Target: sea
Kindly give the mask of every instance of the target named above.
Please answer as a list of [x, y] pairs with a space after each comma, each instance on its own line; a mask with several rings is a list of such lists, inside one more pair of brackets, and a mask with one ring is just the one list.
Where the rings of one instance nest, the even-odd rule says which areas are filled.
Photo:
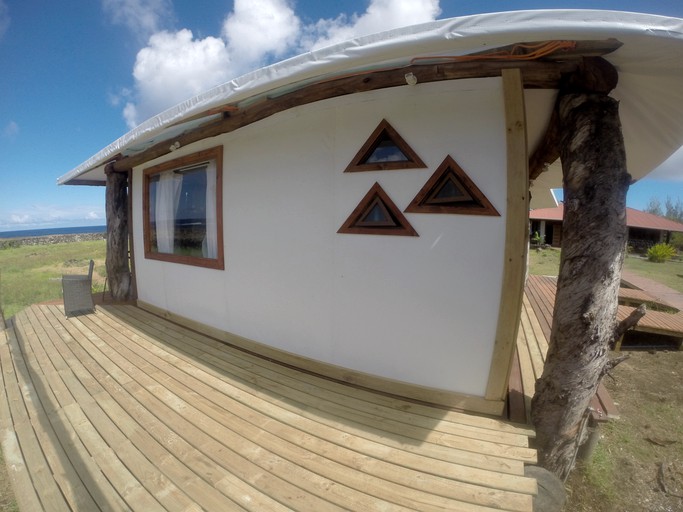
[[38, 237], [52, 235], [84, 234], [87, 233], [102, 233], [106, 232], [106, 226], [83, 226], [79, 227], [71, 227], [51, 228], [28, 230], [21, 230], [0, 232], [0, 239], [22, 238], [31, 237]]

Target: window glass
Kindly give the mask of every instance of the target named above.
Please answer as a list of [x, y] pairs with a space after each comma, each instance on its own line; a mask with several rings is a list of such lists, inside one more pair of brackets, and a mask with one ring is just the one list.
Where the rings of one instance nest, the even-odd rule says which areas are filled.
[[[145, 227], [146, 246], [145, 257], [222, 269], [222, 239], [220, 217], [220, 158], [204, 159], [208, 156], [216, 157], [217, 151], [200, 153], [145, 170], [146, 217]], [[194, 163], [202, 158], [206, 161]]]

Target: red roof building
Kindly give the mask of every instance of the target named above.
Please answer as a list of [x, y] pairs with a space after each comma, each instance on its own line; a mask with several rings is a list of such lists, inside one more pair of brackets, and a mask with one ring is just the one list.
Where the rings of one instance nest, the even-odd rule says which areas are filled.
[[[669, 242], [671, 233], [683, 232], [683, 223], [678, 222], [649, 213], [626, 207], [627, 225], [629, 229], [629, 244], [636, 249], [643, 249], [660, 242]], [[562, 223], [564, 211], [562, 202], [557, 207], [536, 209], [530, 211], [531, 231], [532, 236], [536, 233], [548, 244], [557, 247], [561, 246], [562, 234]]]

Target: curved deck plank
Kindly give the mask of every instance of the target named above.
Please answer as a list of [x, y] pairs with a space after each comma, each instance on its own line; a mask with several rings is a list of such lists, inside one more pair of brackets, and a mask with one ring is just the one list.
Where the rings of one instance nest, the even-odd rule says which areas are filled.
[[454, 510], [530, 510], [536, 482], [523, 476], [523, 463], [535, 461], [535, 454], [527, 445], [530, 431], [495, 419], [444, 410], [353, 387], [273, 363], [132, 306], [98, 306], [98, 313], [66, 318], [58, 305], [33, 306], [18, 314], [0, 338], [0, 356], [5, 393], [0, 399], [0, 416], [3, 447], [18, 462], [15, 481], [21, 510], [252, 510], [256, 511], [313, 510]]

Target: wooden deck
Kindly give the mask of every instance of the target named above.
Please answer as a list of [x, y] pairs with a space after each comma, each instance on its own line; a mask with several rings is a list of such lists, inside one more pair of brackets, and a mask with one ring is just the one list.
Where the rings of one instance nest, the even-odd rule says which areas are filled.
[[0, 440], [21, 511], [116, 510], [304, 511], [359, 510], [483, 511], [488, 510], [530, 511], [537, 482], [523, 476], [523, 464], [535, 462], [535, 452], [527, 447], [530, 430], [494, 419], [440, 409], [362, 390], [272, 363], [131, 306], [98, 306], [97, 313], [66, 319], [60, 305], [33, 306], [18, 314], [6, 329], [0, 328], [0, 358], [3, 392], [0, 396]]
[[[554, 306], [557, 278], [549, 276], [529, 276], [526, 287], [527, 293], [533, 303], [547, 339], [549, 339], [552, 322], [552, 311]], [[668, 336], [678, 339], [683, 338], [683, 312], [672, 313], [664, 311], [655, 311], [648, 309], [646, 314], [633, 329], [637, 331], [646, 332]], [[632, 289], [621, 288], [619, 294], [619, 304], [616, 318], [620, 321], [626, 318], [635, 308], [631, 306], [623, 305], [625, 303], [632, 303], [636, 295]], [[645, 292], [640, 291], [637, 295], [642, 303], [649, 304], [658, 304], [663, 307], [667, 305], [662, 303]], [[620, 349], [620, 343], [617, 343], [616, 349]], [[681, 348], [680, 340], [677, 345]]]
[[[535, 381], [542, 376], [551, 331], [556, 285], [556, 277], [529, 275], [526, 283], [517, 342], [517, 350], [514, 357], [509, 383], [508, 416], [512, 422], [530, 423], [531, 400], [535, 391]], [[598, 391], [591, 403], [591, 417], [594, 422], [601, 422], [617, 418], [619, 413], [616, 406], [604, 386], [600, 384]]]

